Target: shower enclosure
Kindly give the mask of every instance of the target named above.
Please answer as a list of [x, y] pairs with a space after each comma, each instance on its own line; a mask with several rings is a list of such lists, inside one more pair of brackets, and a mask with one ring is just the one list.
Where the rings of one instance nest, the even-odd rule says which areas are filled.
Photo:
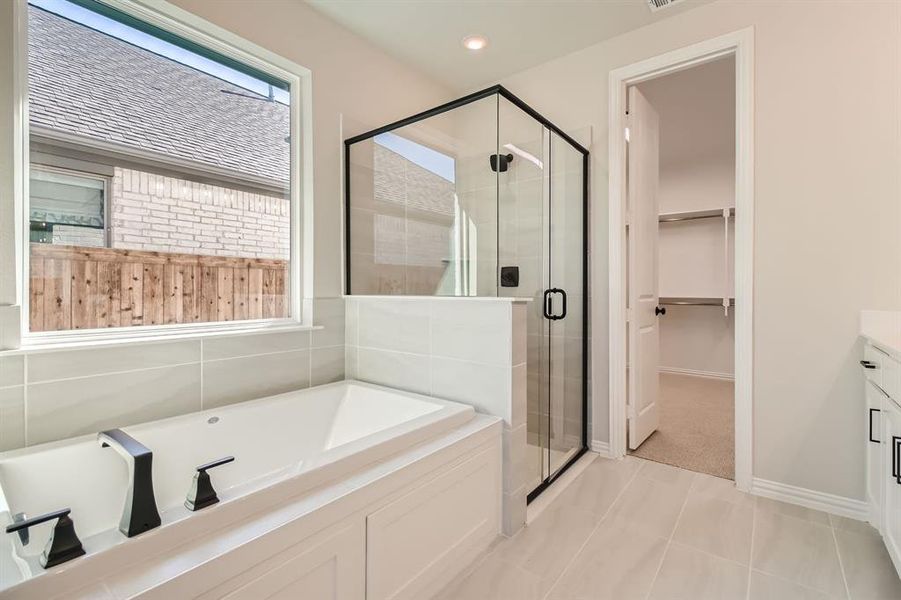
[[528, 305], [528, 411], [527, 422], [531, 501], [585, 451], [587, 443], [587, 337], [587, 186], [588, 150], [501, 86], [495, 86], [345, 141], [346, 245], [346, 294], [520, 297], [533, 299]]

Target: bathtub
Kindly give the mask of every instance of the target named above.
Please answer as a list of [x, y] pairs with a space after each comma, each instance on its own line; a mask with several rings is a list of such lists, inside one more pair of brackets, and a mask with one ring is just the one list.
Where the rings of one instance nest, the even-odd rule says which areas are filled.
[[[125, 428], [124, 431], [152, 450], [155, 495], [163, 525], [129, 540], [117, 530], [128, 482], [125, 462], [114, 450], [101, 447], [93, 435], [0, 453], [0, 525], [5, 527], [19, 511], [33, 516], [68, 507], [88, 555], [45, 571], [37, 562], [53, 526], [46, 524], [32, 528], [30, 542], [23, 547], [17, 534], [0, 533], [0, 596], [55, 570], [74, 570], [80, 562], [95, 564], [103, 556], [117, 556], [119, 551], [146, 538], [155, 540], [152, 551], [162, 550], [167, 530], [174, 533], [170, 544], [179, 544], [213, 527], [273, 508], [312, 489], [343, 480], [352, 474], [462, 426], [474, 418], [473, 408], [462, 404], [353, 381], [345, 381]], [[193, 513], [183, 506], [197, 466], [227, 456], [235, 456], [234, 462], [209, 471], [221, 503]], [[201, 525], [205, 513], [221, 515], [219, 521]], [[97, 571], [116, 567], [115, 561]]]

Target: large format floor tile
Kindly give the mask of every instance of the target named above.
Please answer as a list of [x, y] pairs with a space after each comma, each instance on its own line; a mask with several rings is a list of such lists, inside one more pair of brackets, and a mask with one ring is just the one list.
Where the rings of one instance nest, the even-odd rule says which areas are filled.
[[540, 600], [544, 598], [550, 586], [548, 582], [515, 565], [508, 563], [493, 555], [490, 555], [466, 577], [454, 582], [433, 599], [436, 600]]
[[718, 600], [743, 598], [747, 590], [748, 570], [746, 566], [676, 544], [670, 544], [651, 592], [650, 599], [684, 600]]
[[686, 502], [673, 537], [673, 541], [704, 551], [719, 557], [735, 561], [747, 565], [750, 559], [751, 543], [754, 509], [748, 506], [742, 506], [712, 497], [691, 494]]
[[667, 543], [665, 538], [650, 535], [626, 522], [607, 518], [598, 527], [569, 569], [565, 572], [548, 597], [553, 600], [613, 600], [637, 598], [645, 598], [651, 587]]
[[868, 524], [781, 502], [751, 496], [737, 490], [731, 481], [630, 457], [619, 462], [597, 458], [522, 532], [493, 546], [489, 554], [436, 597], [441, 600], [879, 600], [901, 600], [901, 583], [877, 532]]
[[901, 599], [901, 582], [886, 551], [882, 540], [875, 531], [859, 533], [837, 528], [835, 532], [838, 549], [851, 598], [855, 600], [890, 600]]
[[801, 585], [815, 589], [834, 596], [843, 596], [845, 592], [841, 568], [831, 526], [823, 525], [777, 512], [759, 511], [756, 516], [753, 556], [753, 567], [763, 572], [783, 577]]

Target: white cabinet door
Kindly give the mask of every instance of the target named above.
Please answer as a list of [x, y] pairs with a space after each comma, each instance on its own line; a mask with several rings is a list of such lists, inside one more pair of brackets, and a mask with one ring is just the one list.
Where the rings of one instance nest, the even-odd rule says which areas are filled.
[[881, 437], [883, 433], [882, 420], [882, 414], [883, 402], [888, 400], [884, 393], [876, 386], [869, 381], [865, 383], [866, 393], [866, 453], [867, 469], [866, 473], [867, 483], [867, 498], [870, 514], [870, 523], [882, 532], [882, 520], [883, 486], [885, 479], [883, 472], [883, 445]]
[[890, 399], [884, 399], [882, 411], [883, 429], [883, 461], [882, 466], [884, 486], [883, 521], [883, 538], [888, 551], [897, 570], [901, 575], [901, 409]]
[[[167, 597], [172, 598], [192, 597], [201, 600], [365, 600], [365, 532], [363, 520], [355, 518], [346, 523], [337, 524], [303, 540], [258, 563], [240, 561], [244, 570], [235, 574], [233, 561], [219, 559], [214, 577], [220, 577], [220, 583], [214, 586], [203, 581], [206, 592], [196, 595], [184, 590], [173, 589]], [[265, 546], [265, 535], [258, 543]], [[265, 552], [261, 545], [259, 552]]]

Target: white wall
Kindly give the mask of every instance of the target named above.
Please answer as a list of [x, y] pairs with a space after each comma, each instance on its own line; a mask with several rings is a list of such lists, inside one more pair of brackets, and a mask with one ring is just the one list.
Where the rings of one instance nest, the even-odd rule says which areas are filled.
[[756, 187], [754, 357], [754, 476], [852, 498], [863, 498], [863, 398], [858, 366], [857, 317], [861, 308], [890, 309], [901, 306], [901, 188], [899, 164], [899, 115], [901, 111], [901, 3], [867, 1], [818, 3], [815, 11], [805, 2], [720, 2], [703, 6], [507, 78], [502, 82], [568, 131], [589, 125], [597, 132], [592, 146], [593, 308], [593, 439], [606, 441], [608, 428], [607, 369], [607, 87], [609, 70], [752, 25], [755, 29], [755, 183]]
[[380, 50], [318, 13], [301, 1], [257, 0], [250, 2], [222, 2], [218, 0], [171, 0], [174, 4], [311, 70], [313, 75], [313, 120], [315, 219], [315, 260], [314, 289], [316, 297], [340, 295], [342, 288], [342, 173], [343, 139], [432, 107], [450, 99], [455, 95], [429, 78], [389, 57]]

